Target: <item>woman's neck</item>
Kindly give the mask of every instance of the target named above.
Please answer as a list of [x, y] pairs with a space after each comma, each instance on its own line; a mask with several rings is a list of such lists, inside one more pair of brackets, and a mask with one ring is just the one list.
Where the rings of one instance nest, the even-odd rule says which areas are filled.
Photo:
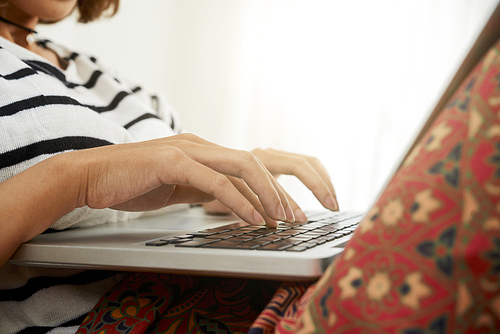
[[0, 21], [0, 35], [8, 40], [28, 49], [34, 51], [35, 43], [29, 43], [27, 39], [28, 35], [33, 34], [28, 30], [34, 30], [39, 20], [37, 17], [29, 16], [7, 5], [4, 7], [0, 7], [0, 17], [1, 17], [11, 22], [11, 23]]

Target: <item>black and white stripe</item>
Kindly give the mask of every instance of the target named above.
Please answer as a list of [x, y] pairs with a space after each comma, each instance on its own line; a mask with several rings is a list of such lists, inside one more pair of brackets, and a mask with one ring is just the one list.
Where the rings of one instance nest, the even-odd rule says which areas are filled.
[[78, 150], [109, 145], [113, 145], [110, 142], [95, 138], [79, 136], [75, 136], [71, 137], [62, 137], [54, 139], [44, 140], [40, 141], [21, 147], [0, 154], [0, 169], [17, 165], [25, 161], [31, 160], [41, 155], [48, 154], [54, 154], [66, 151], [74, 150]]
[[[178, 117], [162, 95], [150, 95], [139, 86], [118, 75], [98, 62], [95, 58], [76, 53], [45, 40], [41, 44], [56, 51], [70, 66], [64, 71], [37, 55], [0, 37], [0, 182], [53, 155], [68, 151], [151, 139], [171, 135], [180, 132]], [[0, 333], [45, 333], [55, 329], [60, 333], [73, 333], [100, 296], [123, 276], [115, 273], [95, 271], [77, 272], [70, 270], [48, 270], [37, 268], [20, 268], [7, 264], [0, 268]], [[62, 218], [52, 226], [51, 231], [130, 218], [128, 214], [107, 209], [103, 210], [80, 208]]]

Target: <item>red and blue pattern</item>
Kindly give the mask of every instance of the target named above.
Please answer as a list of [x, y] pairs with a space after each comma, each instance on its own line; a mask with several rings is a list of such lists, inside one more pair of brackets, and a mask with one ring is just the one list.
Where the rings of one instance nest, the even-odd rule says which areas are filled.
[[175, 275], [144, 273], [137, 273], [130, 275], [104, 295], [82, 323], [77, 333], [82, 334], [96, 333], [101, 334], [123, 333], [127, 334], [152, 333], [196, 333], [213, 334], [246, 333], [253, 321], [273, 295], [280, 283], [264, 281]]

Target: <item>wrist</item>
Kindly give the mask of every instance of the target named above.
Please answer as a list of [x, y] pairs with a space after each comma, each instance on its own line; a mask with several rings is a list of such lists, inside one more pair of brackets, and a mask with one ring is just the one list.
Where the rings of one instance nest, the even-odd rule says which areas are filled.
[[0, 266], [5, 262], [21, 243], [28, 241], [47, 229], [60, 218], [77, 207], [80, 190], [82, 170], [75, 155], [70, 152], [51, 157], [0, 183], [0, 212], [2, 212], [2, 224], [0, 224]]
[[84, 152], [82, 151], [74, 151], [70, 152], [59, 154], [51, 158], [50, 164], [48, 172], [55, 176], [54, 185], [55, 187], [61, 189], [64, 197], [65, 198], [63, 207], [60, 208], [65, 212], [65, 214], [75, 209], [86, 205], [86, 196], [88, 169], [88, 163], [82, 156]]

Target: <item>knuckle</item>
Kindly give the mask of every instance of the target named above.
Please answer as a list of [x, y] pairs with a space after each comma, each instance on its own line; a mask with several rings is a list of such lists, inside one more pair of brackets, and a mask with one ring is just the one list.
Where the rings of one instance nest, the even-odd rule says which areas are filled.
[[300, 156], [301, 157], [291, 157], [292, 161], [291, 165], [294, 171], [297, 172], [306, 169], [308, 166], [309, 168], [309, 163], [304, 157]]
[[250, 157], [254, 154], [249, 151], [245, 150], [236, 150], [236, 152], [240, 158], [240, 159], [245, 160], [250, 159]]
[[214, 189], [221, 188], [226, 188], [230, 183], [230, 182], [226, 176], [222, 174], [216, 173], [218, 174], [215, 174], [212, 180], [213, 183], [215, 187], [214, 188]]
[[266, 150], [259, 148], [255, 148], [257, 149], [252, 150], [252, 153], [257, 156], [259, 156], [265, 153]]
[[319, 159], [316, 157], [306, 157], [309, 162], [314, 165], [318, 165], [321, 164]]
[[308, 165], [309, 163], [309, 161], [307, 157], [301, 156], [299, 157], [298, 158], [299, 162], [304, 165]]
[[183, 133], [179, 135], [178, 135], [181, 140], [189, 141], [191, 142], [195, 142], [199, 140], [201, 138], [191, 133]]
[[245, 164], [252, 166], [256, 164], [258, 164], [258, 160], [257, 156], [253, 153], [249, 151], [243, 150], [239, 150], [237, 151], [239, 159], [239, 160], [243, 162]]
[[182, 150], [176, 147], [170, 146], [169, 146], [164, 149], [164, 153], [168, 155], [169, 160], [178, 161], [184, 159], [185, 155], [182, 151]]

